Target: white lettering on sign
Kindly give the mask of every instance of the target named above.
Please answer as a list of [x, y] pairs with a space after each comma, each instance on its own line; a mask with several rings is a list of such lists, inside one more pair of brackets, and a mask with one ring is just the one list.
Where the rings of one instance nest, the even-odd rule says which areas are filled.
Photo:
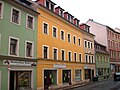
[[54, 63], [53, 68], [66, 68], [66, 65], [59, 64], [55, 64]]
[[8, 65], [9, 62], [9, 65], [13, 65], [26, 66], [31, 66], [31, 64], [35, 63], [33, 64], [37, 64], [34, 62], [22, 61], [9, 60], [4, 60], [3, 63], [4, 65]]

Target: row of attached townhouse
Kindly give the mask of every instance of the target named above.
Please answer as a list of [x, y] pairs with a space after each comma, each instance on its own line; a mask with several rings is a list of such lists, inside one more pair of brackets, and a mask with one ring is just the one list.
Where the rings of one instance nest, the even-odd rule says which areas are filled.
[[[83, 81], [92, 80], [96, 73], [102, 73], [103, 77], [109, 74], [109, 55], [107, 51], [103, 50], [105, 52], [97, 52], [96, 57], [95, 54], [94, 43], [95, 43], [94, 39], [94, 35], [90, 33], [91, 28], [87, 24], [83, 24], [79, 25], [79, 20], [70, 14], [71, 13], [66, 12], [59, 6], [55, 8], [55, 3], [50, 0], [38, 0], [34, 2], [30, 0], [0, 0], [0, 90], [23, 90], [27, 89], [32, 90], [41, 90], [51, 88], [57, 88], [68, 85], [73, 84], [80, 83]], [[102, 61], [98, 63], [97, 55], [103, 56], [103, 63]], [[105, 47], [97, 43], [97, 44], [105, 49]], [[97, 67], [97, 72], [95, 64]]]
[[[106, 49], [108, 53], [109, 51], [110, 65], [111, 73], [118, 72], [120, 71], [120, 30], [116, 28], [117, 29], [113, 29], [106, 25], [104, 25], [94, 21], [95, 20], [89, 19], [86, 24], [90, 26], [90, 32], [94, 34], [95, 35], [96, 35], [95, 39], [98, 43], [99, 41], [99, 44], [106, 46]], [[104, 33], [101, 33], [102, 32]]]

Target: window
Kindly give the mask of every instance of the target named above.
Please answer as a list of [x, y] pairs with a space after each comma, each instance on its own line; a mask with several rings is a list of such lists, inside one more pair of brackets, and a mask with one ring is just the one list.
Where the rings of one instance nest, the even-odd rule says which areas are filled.
[[57, 48], [53, 48], [53, 59], [56, 60], [58, 59], [58, 49]]
[[16, 38], [11, 37], [9, 38], [10, 42], [9, 40], [10, 44], [8, 45], [10, 45], [9, 49], [10, 51], [9, 50], [9, 55], [13, 55], [17, 56], [18, 54], [18, 50], [19, 40]]
[[57, 28], [55, 27], [53, 27], [53, 37], [56, 37], [57, 39]]
[[62, 57], [62, 61], [65, 61], [65, 50], [61, 50]]
[[94, 56], [92, 56], [92, 63], [94, 63]]
[[74, 53], [74, 60], [76, 63], [77, 59], [77, 53]]
[[91, 42], [91, 50], [93, 48], [93, 44]]
[[43, 23], [43, 32], [44, 34], [48, 34], [48, 24], [47, 23]]
[[3, 2], [0, 1], [0, 19], [4, 18], [3, 17], [3, 10], [4, 6]]
[[71, 42], [71, 36], [72, 35], [68, 34], [68, 42]]
[[88, 48], [90, 48], [90, 42], [88, 40]]
[[73, 41], [75, 45], [76, 43], [76, 38], [77, 37], [73, 36]]
[[61, 40], [65, 40], [65, 35], [64, 31], [61, 31]]
[[80, 37], [78, 40], [78, 44], [80, 47]]
[[26, 57], [33, 57], [33, 42], [27, 41], [26, 42]]
[[46, 0], [46, 6], [49, 10], [49, 2]]
[[20, 10], [13, 8], [12, 7], [11, 14], [11, 22], [16, 24], [20, 24], [20, 17], [21, 13]]
[[91, 56], [89, 54], [89, 63], [91, 63]]
[[30, 15], [27, 15], [27, 21], [26, 25], [27, 23], [27, 28], [34, 29], [34, 17]]
[[48, 59], [49, 57], [48, 58], [49, 52], [48, 51], [49, 47], [47, 46], [43, 46], [43, 58]]
[[84, 45], [87, 49], [87, 41], [84, 41]]
[[55, 5], [51, 4], [51, 10], [54, 11], [54, 6]]
[[59, 12], [60, 17], [61, 16], [63, 16], [63, 11], [61, 9]]
[[82, 56], [83, 55], [79, 54], [79, 61], [82, 62]]
[[69, 51], [68, 54], [68, 61], [71, 61], [72, 56], [72, 52]]
[[85, 62], [88, 63], [88, 55], [86, 53], [85, 58]]

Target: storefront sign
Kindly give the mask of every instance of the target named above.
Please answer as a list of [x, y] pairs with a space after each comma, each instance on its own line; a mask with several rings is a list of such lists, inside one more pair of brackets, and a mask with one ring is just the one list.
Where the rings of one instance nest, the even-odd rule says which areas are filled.
[[34, 62], [22, 61], [9, 60], [4, 60], [3, 63], [5, 65], [9, 65], [7, 64], [12, 65], [27, 66], [31, 66], [33, 64], [37, 64]]
[[66, 65], [59, 64], [55, 64], [54, 63], [53, 68], [66, 68]]
[[84, 69], [88, 69], [89, 68], [86, 64], [84, 67]]

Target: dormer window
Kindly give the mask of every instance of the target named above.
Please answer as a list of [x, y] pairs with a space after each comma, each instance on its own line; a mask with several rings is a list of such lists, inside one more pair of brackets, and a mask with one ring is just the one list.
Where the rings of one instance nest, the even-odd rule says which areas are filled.
[[46, 6], [49, 10], [49, 2], [46, 0]]
[[59, 12], [60, 17], [61, 16], [63, 16], [63, 11], [61, 9]]
[[55, 5], [51, 4], [51, 10], [54, 11], [54, 6]]

